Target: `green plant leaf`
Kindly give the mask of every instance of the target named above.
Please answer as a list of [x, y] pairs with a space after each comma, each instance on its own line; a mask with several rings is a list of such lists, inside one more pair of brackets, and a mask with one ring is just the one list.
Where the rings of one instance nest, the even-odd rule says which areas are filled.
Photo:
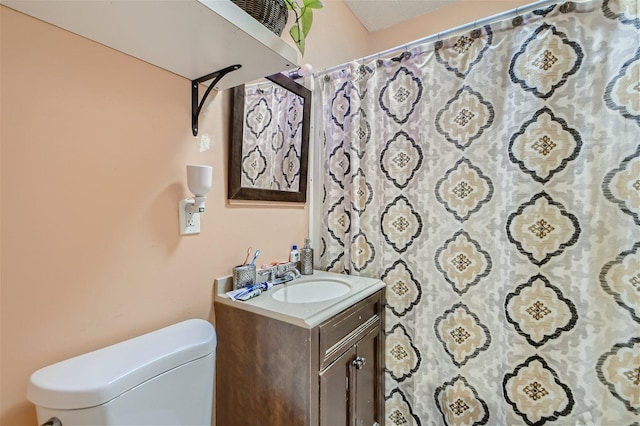
[[291, 27], [289, 32], [296, 45], [298, 49], [304, 57], [305, 43], [305, 36], [304, 32], [302, 32], [297, 24], [295, 24]]
[[289, 32], [293, 40], [296, 44], [297, 45], [300, 39], [299, 32], [299, 28], [296, 23], [290, 28]]
[[288, 10], [300, 10], [301, 8], [301, 7], [297, 1], [298, 0], [285, 0], [286, 5]]
[[319, 0], [303, 0], [305, 7], [311, 8], [314, 9], [320, 9], [324, 7], [323, 3]]
[[305, 50], [305, 39], [304, 35], [303, 35], [299, 44], [298, 43], [298, 47], [300, 51], [302, 56], [304, 56]]
[[306, 9], [302, 16], [301, 17], [300, 22], [301, 20], [301, 28], [305, 38], [308, 34], [313, 22], [313, 16], [312, 9]]

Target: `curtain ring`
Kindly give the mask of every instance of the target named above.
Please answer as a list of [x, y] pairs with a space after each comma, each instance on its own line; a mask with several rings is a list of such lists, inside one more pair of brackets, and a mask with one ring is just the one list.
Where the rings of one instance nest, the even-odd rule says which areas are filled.
[[513, 27], [517, 27], [523, 24], [523, 20], [522, 16], [519, 15], [519, 9], [517, 6], [515, 9], [515, 15], [513, 19], [512, 20], [512, 25]]
[[443, 46], [443, 42], [441, 39], [441, 34], [442, 33], [438, 32], [436, 38], [436, 40], [434, 44], [434, 50], [440, 50]]
[[[323, 79], [321, 79], [325, 82], [329, 82], [331, 81], [331, 77], [329, 76], [327, 72], [328, 68], [326, 68], [321, 72], [323, 73], [318, 73], [323, 76]], [[318, 76], [319, 78], [319, 75]]]
[[366, 72], [366, 61], [365, 63], [366, 57], [362, 56], [359, 60], [356, 61], [357, 64], [359, 62], [358, 68], [358, 72], [362, 74], [365, 74]]

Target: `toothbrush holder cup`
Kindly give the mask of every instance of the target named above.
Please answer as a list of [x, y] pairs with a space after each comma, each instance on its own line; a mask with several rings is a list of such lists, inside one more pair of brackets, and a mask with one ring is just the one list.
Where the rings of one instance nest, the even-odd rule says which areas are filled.
[[233, 268], [233, 285], [236, 290], [244, 287], [249, 286], [255, 285], [256, 281], [256, 268], [255, 264], [248, 264], [246, 265], [240, 265]]

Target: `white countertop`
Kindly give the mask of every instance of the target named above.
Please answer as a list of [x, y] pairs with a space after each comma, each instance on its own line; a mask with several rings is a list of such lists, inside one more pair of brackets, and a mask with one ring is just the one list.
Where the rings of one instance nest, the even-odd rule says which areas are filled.
[[[316, 270], [313, 275], [303, 276], [287, 283], [275, 286], [262, 294], [247, 301], [232, 301], [225, 293], [233, 288], [231, 276], [215, 279], [215, 301], [224, 304], [307, 328], [313, 328], [336, 314], [371, 295], [386, 286], [381, 280], [357, 276], [346, 275]], [[306, 282], [325, 279], [343, 281], [351, 287], [348, 293], [337, 298], [311, 303], [292, 303], [279, 301], [271, 297], [275, 292], [286, 286], [302, 285]]]

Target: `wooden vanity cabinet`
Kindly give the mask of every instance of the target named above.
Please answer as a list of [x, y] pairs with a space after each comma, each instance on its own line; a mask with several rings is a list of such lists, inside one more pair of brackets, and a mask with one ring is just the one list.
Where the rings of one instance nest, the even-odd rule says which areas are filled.
[[384, 349], [383, 290], [380, 290], [317, 326], [310, 329], [220, 303], [215, 304], [216, 328], [218, 339], [216, 369], [216, 426], [249, 425], [274, 425], [370, 426], [383, 423], [384, 411]]

